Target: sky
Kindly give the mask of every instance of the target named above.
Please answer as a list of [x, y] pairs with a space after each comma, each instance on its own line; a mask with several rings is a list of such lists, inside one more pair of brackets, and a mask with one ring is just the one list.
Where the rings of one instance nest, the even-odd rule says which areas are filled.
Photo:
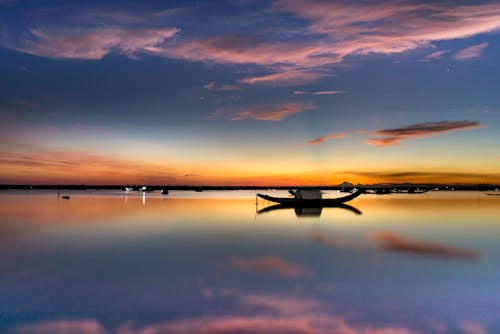
[[500, 3], [496, 1], [300, 1], [296, 0], [156, 1], [88, 1], [0, 0], [0, 184], [160, 184], [183, 185], [330, 185], [348, 181], [354, 183], [407, 182], [458, 183], [500, 183]]

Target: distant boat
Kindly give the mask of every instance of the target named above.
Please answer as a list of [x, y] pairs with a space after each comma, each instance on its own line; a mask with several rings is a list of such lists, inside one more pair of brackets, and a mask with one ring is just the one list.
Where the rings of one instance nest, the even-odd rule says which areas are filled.
[[69, 200], [70, 198], [70, 196], [65, 195], [60, 198], [65, 199]]
[[396, 193], [414, 194], [420, 194], [425, 193], [431, 190], [429, 189], [427, 189], [421, 190], [417, 188], [418, 189], [416, 189], [411, 188], [406, 191], [400, 190], [396, 191]]
[[163, 189], [165, 188], [161, 189], [161, 195], [167, 195], [169, 193], [168, 189]]
[[142, 186], [139, 190], [139, 191], [144, 192], [151, 192], [155, 190], [151, 187], [147, 186]]
[[311, 208], [316, 207], [321, 207], [341, 204], [349, 201], [361, 195], [365, 191], [358, 189], [354, 189], [351, 194], [343, 197], [335, 198], [323, 199], [319, 190], [311, 189], [313, 190], [298, 190], [293, 193], [295, 198], [277, 197], [271, 196], [258, 193], [257, 197], [273, 202], [289, 206], [300, 207], [307, 207]]
[[378, 189], [368, 189], [364, 191], [369, 194], [384, 195], [396, 193], [398, 191], [396, 191], [392, 189], [380, 188], [376, 188]]
[[125, 187], [125, 191], [128, 192], [134, 191], [133, 190], [133, 188], [131, 187]]

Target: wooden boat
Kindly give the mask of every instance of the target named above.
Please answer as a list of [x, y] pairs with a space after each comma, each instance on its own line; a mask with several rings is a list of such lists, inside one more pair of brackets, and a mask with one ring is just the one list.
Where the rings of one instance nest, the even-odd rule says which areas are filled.
[[333, 206], [347, 202], [361, 195], [363, 191], [359, 189], [355, 189], [351, 194], [343, 197], [337, 198], [328, 199], [318, 198], [296, 198], [275, 197], [258, 193], [257, 197], [273, 202], [291, 207], [310, 207], [308, 208], [317, 207]]

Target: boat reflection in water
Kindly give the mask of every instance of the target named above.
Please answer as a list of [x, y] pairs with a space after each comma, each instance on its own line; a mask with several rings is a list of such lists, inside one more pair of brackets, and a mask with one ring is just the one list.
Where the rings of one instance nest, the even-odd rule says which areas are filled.
[[257, 214], [261, 214], [273, 211], [279, 210], [294, 209], [295, 213], [297, 217], [320, 217], [322, 212], [323, 208], [337, 208], [346, 210], [351, 212], [357, 215], [361, 215], [363, 213], [359, 209], [350, 205], [344, 204], [332, 205], [328, 205], [315, 207], [311, 207], [293, 206], [282, 204], [277, 204], [275, 205], [268, 206], [261, 209], [257, 209]]

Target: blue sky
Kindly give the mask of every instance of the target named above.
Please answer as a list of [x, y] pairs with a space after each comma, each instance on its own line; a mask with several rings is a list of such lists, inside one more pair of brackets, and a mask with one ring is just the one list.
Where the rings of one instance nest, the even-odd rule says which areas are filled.
[[0, 1], [0, 88], [1, 142], [0, 183], [127, 183], [132, 182], [193, 184], [332, 184], [348, 179], [353, 182], [500, 182], [500, 155], [498, 144], [500, 137], [499, 51], [500, 5], [496, 2], [340, 2], [282, 0], [270, 1], [167, 2], [149, 1], [134, 2], [18, 1]]

